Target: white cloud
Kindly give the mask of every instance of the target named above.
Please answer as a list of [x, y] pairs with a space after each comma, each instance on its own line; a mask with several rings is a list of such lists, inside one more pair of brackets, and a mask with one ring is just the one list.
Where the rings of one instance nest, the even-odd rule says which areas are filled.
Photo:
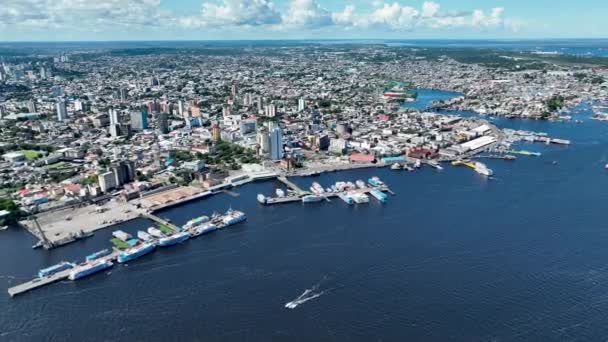
[[492, 9], [491, 14], [487, 15], [481, 10], [475, 10], [472, 15], [472, 26], [480, 28], [491, 28], [501, 26], [504, 24], [503, 14], [505, 9], [501, 7], [497, 7]]
[[294, 27], [315, 28], [332, 25], [334, 23], [330, 12], [324, 8], [315, 0], [293, 0], [290, 4], [286, 14], [284, 14], [282, 18], [282, 24], [287, 27]]
[[444, 12], [438, 2], [427, 0], [418, 8], [401, 4], [398, 0], [388, 3], [381, 0], [364, 0], [373, 5], [369, 11], [358, 11], [353, 4], [345, 6], [343, 10], [332, 13], [321, 5], [327, 0], [290, 0], [289, 4], [281, 10], [272, 2], [278, 0], [202, 0], [200, 12], [190, 15], [180, 16], [173, 12], [166, 10], [161, 2], [167, 3], [175, 0], [0, 0], [0, 26], [4, 31], [54, 29], [77, 30], [81, 32], [111, 32], [118, 27], [129, 28], [150, 28], [157, 27], [187, 30], [192, 30], [204, 27], [219, 30], [237, 30], [241, 27], [259, 27], [263, 29], [287, 31], [324, 28], [329, 29], [366, 29], [404, 31], [420, 29], [427, 30], [443, 30], [457, 27], [481, 30], [493, 30], [506, 29], [515, 32], [523, 27], [523, 22], [504, 17], [505, 10], [501, 7], [492, 8], [489, 12], [479, 9], [457, 12]]
[[402, 6], [395, 1], [392, 5], [384, 4], [383, 7], [378, 9], [371, 13], [368, 20], [370, 24], [384, 26], [393, 29], [411, 29], [415, 25], [420, 14], [420, 12], [414, 8], [409, 6]]
[[11, 28], [29, 27], [80, 28], [101, 28], [121, 26], [159, 26], [173, 20], [169, 12], [162, 10], [160, 6], [160, 0], [132, 0], [128, 1], [116, 0], [3, 0], [0, 9], [0, 25]]
[[425, 18], [435, 17], [438, 13], [440, 8], [440, 4], [431, 1], [427, 1], [423, 3], [422, 10], [422, 17]]
[[180, 23], [186, 27], [200, 27], [213, 25], [216, 26], [258, 26], [276, 24], [280, 23], [281, 17], [279, 13], [271, 2], [266, 0], [223, 0], [221, 4], [211, 3], [203, 3], [201, 12], [199, 16], [192, 16], [181, 18]]

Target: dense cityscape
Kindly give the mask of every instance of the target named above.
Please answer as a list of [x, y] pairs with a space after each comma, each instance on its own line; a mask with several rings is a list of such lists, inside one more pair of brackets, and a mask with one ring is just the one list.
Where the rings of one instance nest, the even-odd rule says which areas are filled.
[[[531, 67], [522, 56], [520, 64], [497, 66], [459, 62], [448, 55], [425, 56], [408, 49], [374, 46], [289, 46], [281, 49], [262, 47], [219, 51], [208, 47], [184, 53], [138, 50], [78, 51], [5, 57], [0, 68], [3, 165], [1, 176], [4, 195], [19, 205], [8, 204], [8, 214], [44, 212], [67, 206], [98, 206], [109, 201], [129, 202], [163, 190], [180, 189], [191, 195], [258, 175], [295, 175], [342, 169], [412, 163], [419, 161], [447, 161], [464, 159], [484, 151], [505, 149], [504, 142], [512, 142], [523, 137], [497, 128], [488, 120], [435, 113], [437, 109], [471, 111], [481, 114], [560, 121], [574, 119], [567, 111], [584, 101], [606, 100], [605, 69], [595, 66], [534, 61]], [[456, 92], [450, 100], [432, 102], [426, 107], [415, 109], [406, 106], [417, 98], [417, 89], [435, 89]], [[497, 58], [511, 62], [515, 57], [501, 56]], [[84, 226], [84, 230], [93, 230], [96, 225]], [[570, 143], [557, 138], [555, 143]]]

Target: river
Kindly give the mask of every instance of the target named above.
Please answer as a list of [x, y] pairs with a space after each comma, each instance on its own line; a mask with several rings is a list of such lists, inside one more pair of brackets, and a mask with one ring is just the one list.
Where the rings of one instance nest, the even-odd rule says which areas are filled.
[[[101, 231], [89, 239], [50, 251], [32, 250], [33, 237], [18, 228], [0, 233], [0, 276], [2, 287], [0, 297], [0, 340], [13, 341], [65, 340], [94, 341], [250, 340], [421, 341], [514, 341], [601, 340], [608, 334], [608, 229], [603, 211], [608, 201], [608, 175], [603, 167], [608, 161], [608, 123], [590, 121], [588, 111], [580, 124], [522, 120], [492, 119], [497, 126], [546, 132], [552, 136], [573, 140], [571, 146], [522, 144], [521, 148], [544, 153], [541, 157], [520, 157], [515, 161], [487, 160], [496, 177], [490, 181], [469, 169], [446, 166], [441, 172], [427, 167], [413, 173], [383, 169], [355, 170], [293, 180], [307, 188], [314, 180], [326, 185], [339, 180], [365, 179], [377, 174], [397, 194], [382, 205], [372, 199], [368, 205], [348, 206], [337, 199], [327, 203], [262, 206], [255, 199], [257, 193], [271, 194], [281, 184], [271, 181], [249, 184], [237, 189], [239, 197], [223, 194], [160, 212], [178, 225], [197, 215], [234, 208], [248, 213], [247, 222], [170, 248], [160, 250], [127, 265], [117, 265], [108, 272], [74, 282], [65, 281], [11, 299], [5, 291], [11, 285], [31, 278], [40, 268], [62, 260], [76, 260], [109, 245], [111, 230]], [[151, 223], [140, 219], [117, 227], [129, 232], [148, 227]]]

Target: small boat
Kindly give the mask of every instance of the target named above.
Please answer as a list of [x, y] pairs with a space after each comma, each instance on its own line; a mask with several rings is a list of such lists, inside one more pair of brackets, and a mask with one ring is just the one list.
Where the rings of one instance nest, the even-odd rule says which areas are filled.
[[276, 191], [275, 192], [278, 197], [283, 197], [285, 196], [285, 192], [281, 189], [276, 189]]
[[324, 199], [324, 196], [318, 195], [309, 195], [302, 197], [302, 203], [307, 203], [318, 202]]
[[41, 247], [43, 246], [43, 242], [44, 241], [40, 240], [38, 242], [33, 245], [32, 244], [32, 249], [36, 249]]
[[361, 189], [367, 188], [366, 187], [366, 185], [364, 181], [362, 180], [357, 180], [356, 183], [357, 187]]
[[401, 170], [402, 168], [402, 167], [399, 163], [395, 163], [391, 166], [391, 170]]

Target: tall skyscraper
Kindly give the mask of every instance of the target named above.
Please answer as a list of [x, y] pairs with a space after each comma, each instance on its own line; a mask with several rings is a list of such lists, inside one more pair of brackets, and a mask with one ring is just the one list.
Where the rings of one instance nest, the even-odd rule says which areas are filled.
[[302, 98], [301, 97], [298, 101], [298, 110], [299, 112], [304, 111], [306, 104], [304, 99]]
[[233, 98], [235, 98], [237, 94], [238, 88], [236, 83], [232, 85], [231, 90], [231, 94]]
[[138, 130], [140, 131], [148, 128], [148, 113], [144, 110], [134, 110], [130, 112], [131, 126], [132, 130]]
[[63, 100], [59, 100], [56, 105], [57, 117], [58, 121], [63, 121], [67, 119], [67, 112], [65, 103]]
[[120, 100], [122, 101], [126, 101], [128, 98], [128, 89], [124, 88], [121, 88], [120, 91]]
[[158, 128], [162, 134], [166, 134], [169, 133], [168, 116], [166, 113], [160, 113], [158, 117]]
[[222, 110], [223, 117], [225, 118], [231, 115], [231, 110], [230, 105], [226, 104], [224, 104]]
[[184, 102], [181, 100], [179, 100], [178, 103], [178, 112], [179, 116], [184, 117]]
[[275, 127], [274, 129], [270, 131], [270, 158], [273, 160], [279, 160], [283, 158], [283, 149], [282, 132], [279, 127]]
[[30, 99], [28, 102], [27, 107], [28, 105], [28, 111], [31, 113], [36, 113], [37, 111], [36, 102], [35, 104], [34, 100]]
[[110, 123], [112, 125], [116, 125], [120, 123], [119, 114], [118, 110], [114, 109], [109, 109], [109, 113]]
[[265, 116], [270, 117], [275, 117], [276, 115], [276, 106], [272, 103], [270, 104], [268, 104], [265, 108]]

